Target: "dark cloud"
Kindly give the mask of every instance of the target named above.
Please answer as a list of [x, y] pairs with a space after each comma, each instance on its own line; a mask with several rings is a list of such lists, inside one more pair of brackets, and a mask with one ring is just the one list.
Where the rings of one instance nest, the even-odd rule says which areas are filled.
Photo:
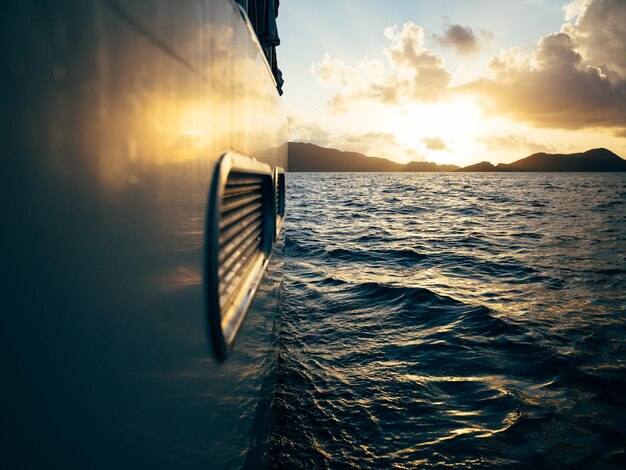
[[459, 54], [466, 55], [476, 53], [480, 48], [480, 46], [478, 38], [471, 27], [457, 24], [450, 24], [445, 27], [442, 36], [434, 35], [435, 40], [442, 46], [455, 49]]

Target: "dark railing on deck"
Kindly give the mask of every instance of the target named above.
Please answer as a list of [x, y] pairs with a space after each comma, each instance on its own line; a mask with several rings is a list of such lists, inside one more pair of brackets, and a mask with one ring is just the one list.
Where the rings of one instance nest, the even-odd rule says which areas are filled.
[[284, 82], [282, 77], [282, 73], [278, 67], [276, 57], [276, 48], [280, 43], [276, 21], [278, 14], [279, 4], [279, 0], [236, 0], [243, 8], [246, 12], [255, 31], [276, 80], [278, 92], [282, 95], [282, 86]]

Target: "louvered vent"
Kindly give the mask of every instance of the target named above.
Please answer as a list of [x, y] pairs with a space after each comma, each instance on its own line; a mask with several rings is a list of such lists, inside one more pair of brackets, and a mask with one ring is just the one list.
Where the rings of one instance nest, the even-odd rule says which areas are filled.
[[278, 236], [279, 232], [282, 227], [282, 223], [284, 218], [285, 206], [285, 174], [283, 168], [277, 168], [276, 171], [276, 226], [276, 235]]
[[207, 227], [207, 254], [206, 283], [209, 308], [209, 325], [214, 351], [217, 358], [223, 360], [228, 354], [266, 269], [274, 240], [276, 213], [274, 185], [270, 166], [229, 151], [218, 163], [212, 186]]
[[246, 273], [255, 257], [262, 251], [264, 216], [264, 198], [263, 189], [265, 176], [257, 174], [248, 174], [241, 172], [232, 171], [228, 176], [220, 206], [218, 270], [220, 307], [223, 309], [231, 303]]

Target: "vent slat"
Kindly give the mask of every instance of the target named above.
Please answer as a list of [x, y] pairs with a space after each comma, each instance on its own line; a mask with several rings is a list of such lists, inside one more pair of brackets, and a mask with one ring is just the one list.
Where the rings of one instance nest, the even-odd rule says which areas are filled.
[[240, 210], [229, 214], [222, 214], [219, 223], [219, 227], [220, 231], [233, 224], [240, 220], [242, 218], [254, 212], [262, 212], [263, 209], [262, 204], [258, 203], [260, 204], [251, 205]]
[[257, 184], [233, 185], [234, 186], [229, 185], [225, 186], [224, 195], [225, 198], [230, 197], [236, 195], [254, 192], [260, 192], [262, 189], [262, 183], [257, 181]]
[[228, 177], [228, 182], [227, 180], [226, 186], [231, 186], [247, 184], [258, 184], [263, 179], [263, 175], [247, 174], [243, 173], [231, 172]]
[[225, 198], [222, 202], [220, 209], [223, 214], [227, 212], [231, 211], [256, 202], [262, 203], [262, 193], [258, 192], [259, 193], [255, 193]]
[[224, 299], [221, 299], [226, 292], [228, 297], [232, 292], [237, 290], [245, 276], [247, 271], [251, 264], [258, 254], [259, 250], [259, 245], [255, 243], [248, 247], [242, 257], [234, 264], [230, 268], [224, 275], [223, 279], [219, 283], [218, 293], [221, 304]]
[[256, 243], [252, 243], [242, 252], [242, 256], [236, 259], [236, 263], [230, 266], [228, 271], [221, 279], [219, 285], [219, 297], [221, 305], [226, 305], [230, 299], [234, 295], [239, 284], [250, 264], [254, 259], [256, 254], [260, 251], [260, 239]]
[[218, 262], [221, 264], [228, 258], [245, 244], [247, 243], [252, 234], [258, 236], [262, 233], [262, 220], [260, 220], [248, 227], [234, 237], [226, 244], [220, 247], [220, 251], [218, 257]]
[[218, 244], [221, 248], [231, 241], [235, 237], [242, 232], [248, 227], [254, 224], [262, 218], [262, 211], [260, 207], [259, 210], [252, 212], [248, 215], [238, 219], [231, 224], [223, 228], [220, 232], [218, 242]]

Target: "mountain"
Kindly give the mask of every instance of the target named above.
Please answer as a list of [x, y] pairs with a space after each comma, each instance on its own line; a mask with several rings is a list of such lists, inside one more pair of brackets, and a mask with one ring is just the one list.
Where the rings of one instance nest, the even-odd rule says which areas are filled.
[[413, 161], [408, 163], [404, 165], [402, 171], [407, 172], [452, 172], [460, 168], [456, 165], [446, 164], [438, 164], [431, 162], [425, 162], [421, 161], [417, 162]]
[[406, 164], [397, 163], [383, 158], [371, 157], [355, 152], [346, 152], [330, 148], [325, 148], [309, 143], [289, 142], [288, 147], [289, 157], [289, 171], [294, 172], [448, 172], [452, 171], [465, 172], [607, 172], [626, 171], [626, 161], [608, 149], [602, 148], [593, 149], [582, 153], [564, 154], [557, 154], [537, 153], [508, 164], [501, 163], [494, 165], [489, 162], [485, 161], [461, 168], [455, 165], [441, 165], [431, 162], [410, 162]]
[[471, 165], [456, 170], [454, 171], [461, 172], [506, 172], [515, 171], [508, 168], [502, 164], [494, 165], [487, 161], [485, 161]]
[[356, 152], [346, 152], [334, 149], [321, 147], [309, 143], [289, 142], [288, 147], [289, 172], [387, 172], [402, 171], [402, 165], [383, 158], [369, 157]]
[[457, 170], [459, 172], [582, 172], [607, 172], [626, 171], [626, 161], [605, 148], [597, 148], [582, 153], [564, 154], [557, 154], [537, 153], [508, 164], [501, 163], [495, 166], [489, 162], [483, 162], [467, 166]]
[[512, 171], [558, 172], [605, 172], [626, 171], [626, 161], [606, 148], [596, 148], [583, 153], [563, 154], [556, 154], [536, 153], [507, 165], [502, 165]]
[[381, 158], [368, 156], [355, 152], [346, 152], [334, 149], [321, 147], [310, 143], [288, 142], [288, 171], [293, 172], [391, 172], [414, 171], [425, 171], [432, 172], [453, 171], [459, 167], [452, 165], [440, 165], [430, 162], [411, 162], [405, 165]]

